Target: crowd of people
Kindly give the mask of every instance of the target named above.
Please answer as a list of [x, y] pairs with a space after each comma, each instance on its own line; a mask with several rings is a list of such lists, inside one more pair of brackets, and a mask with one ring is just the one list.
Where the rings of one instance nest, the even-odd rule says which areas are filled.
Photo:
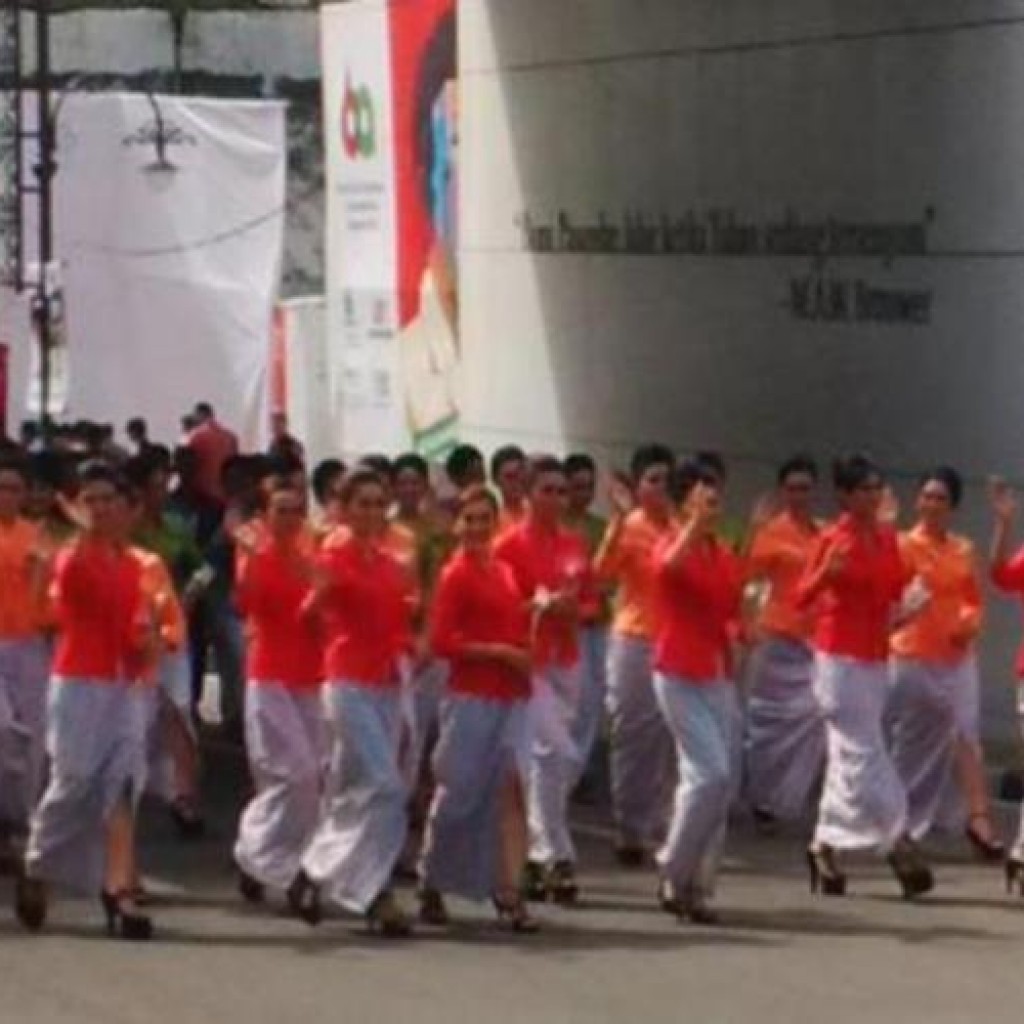
[[[139, 800], [146, 791], [165, 802], [184, 840], [205, 834], [197, 717], [211, 655], [219, 680], [221, 730], [245, 743], [253, 794], [241, 812], [233, 852], [241, 898], [257, 904], [279, 895], [297, 917], [315, 926], [329, 909], [358, 913], [386, 937], [449, 923], [448, 895], [491, 902], [501, 925], [520, 933], [536, 931], [531, 901], [577, 902], [581, 883], [569, 817], [569, 800], [607, 750], [616, 859], [624, 868], [657, 871], [657, 906], [683, 921], [711, 925], [717, 869], [732, 808], [747, 807], [759, 831], [814, 820], [805, 855], [811, 890], [836, 897], [848, 891], [842, 853], [870, 849], [886, 859], [904, 897], [919, 898], [935, 884], [920, 842], [933, 828], [959, 829], [979, 857], [1004, 866], [1007, 888], [1024, 896], [1024, 831], [1008, 854], [993, 823], [979, 734], [976, 647], [983, 628], [982, 567], [970, 541], [953, 530], [964, 484], [953, 468], [939, 467], [920, 478], [912, 522], [903, 523], [879, 466], [861, 453], [836, 460], [831, 476], [838, 514], [822, 522], [818, 466], [806, 456], [787, 461], [746, 522], [725, 517], [726, 465], [713, 451], [683, 456], [660, 444], [638, 448], [627, 472], [608, 474], [606, 520], [596, 512], [603, 474], [587, 453], [530, 455], [510, 445], [490, 457], [462, 444], [437, 468], [412, 453], [306, 466], [302, 445], [277, 416], [268, 453], [244, 454], [208, 404], [196, 406], [174, 450], [150, 440], [144, 420], [131, 420], [123, 448], [108, 427], [26, 430], [0, 453], [0, 870], [15, 876], [15, 914], [28, 930], [43, 928], [56, 887], [98, 896], [110, 936], [142, 940], [154, 934], [136, 841]], [[1002, 591], [1024, 595], [1024, 553], [1012, 549], [1016, 502], [1008, 487], [995, 481], [989, 576]], [[415, 878], [416, 914], [401, 906], [395, 881]]]

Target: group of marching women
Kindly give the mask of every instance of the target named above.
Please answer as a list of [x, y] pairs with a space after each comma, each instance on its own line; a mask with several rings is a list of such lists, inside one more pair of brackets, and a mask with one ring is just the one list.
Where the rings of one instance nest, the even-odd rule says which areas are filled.
[[[659, 906], [684, 921], [714, 923], [711, 901], [731, 807], [742, 797], [760, 830], [817, 816], [805, 855], [813, 891], [845, 894], [844, 851], [875, 850], [886, 859], [905, 897], [922, 896], [935, 884], [919, 843], [934, 827], [957, 825], [982, 857], [1004, 864], [1008, 886], [1024, 893], [1024, 835], [1007, 855], [992, 821], [978, 731], [978, 679], [974, 651], [983, 624], [980, 571], [971, 542], [951, 529], [963, 482], [949, 467], [926, 473], [917, 488], [915, 523], [902, 532], [880, 468], [862, 454], [837, 460], [832, 476], [840, 513], [828, 524], [815, 518], [818, 468], [801, 456], [780, 467], [777, 489], [742, 527], [724, 517], [725, 466], [712, 454], [683, 459], [654, 444], [635, 451], [629, 471], [609, 483], [607, 522], [593, 512], [599, 472], [587, 455], [531, 457], [512, 447], [493, 456], [489, 488], [481, 454], [463, 445], [446, 462], [448, 492], [438, 498], [422, 459], [369, 457], [349, 471], [334, 461], [312, 474], [318, 509], [308, 510], [306, 475], [299, 465], [269, 465], [246, 514], [229, 511], [237, 606], [246, 637], [245, 743], [253, 785], [233, 846], [241, 895], [254, 903], [280, 893], [296, 916], [314, 925], [332, 908], [360, 914], [385, 937], [407, 935], [414, 921], [394, 893], [402, 868], [416, 872], [419, 922], [444, 927], [449, 895], [492, 902], [500, 924], [519, 933], [536, 930], [530, 899], [573, 903], [580, 892], [568, 808], [607, 723], [616, 858], [626, 868], [657, 864]], [[43, 927], [55, 885], [98, 896], [110, 935], [141, 940], [154, 934], [137, 854], [136, 811], [146, 788], [162, 790], [180, 822], [198, 824], [198, 749], [183, 654], [188, 610], [204, 571], [182, 572], [162, 519], [168, 471], [141, 455], [123, 471], [97, 461], [82, 467], [73, 500], [36, 502], [31, 469], [16, 456], [0, 459], [0, 828], [4, 865], [15, 875], [16, 915], [27, 929]], [[1016, 502], [1006, 485], [994, 485], [990, 578], [1004, 591], [1024, 594], [1024, 556], [1011, 548]]]

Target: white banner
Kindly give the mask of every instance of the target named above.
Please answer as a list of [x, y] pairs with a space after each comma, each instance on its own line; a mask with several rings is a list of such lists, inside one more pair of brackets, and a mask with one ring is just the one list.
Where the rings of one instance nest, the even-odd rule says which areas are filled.
[[396, 211], [388, 11], [386, 0], [364, 0], [352, 3], [324, 5], [321, 16], [327, 173], [327, 292], [329, 357], [341, 447], [350, 452], [399, 449], [408, 442], [400, 395], [396, 347]]
[[133, 414], [147, 417], [154, 437], [172, 440], [180, 433], [180, 417], [200, 399], [213, 403], [222, 421], [238, 431], [245, 446], [264, 443], [267, 432], [267, 386], [271, 316], [277, 293], [282, 249], [286, 157], [283, 104], [124, 94], [68, 94], [59, 112], [56, 196], [57, 253], [62, 263], [68, 328], [69, 416], [121, 424]]
[[292, 434], [301, 440], [305, 448], [308, 466], [313, 467], [320, 460], [337, 455], [331, 427], [331, 386], [326, 348], [326, 310], [323, 296], [293, 298], [278, 306], [278, 320], [283, 348], [284, 404]]

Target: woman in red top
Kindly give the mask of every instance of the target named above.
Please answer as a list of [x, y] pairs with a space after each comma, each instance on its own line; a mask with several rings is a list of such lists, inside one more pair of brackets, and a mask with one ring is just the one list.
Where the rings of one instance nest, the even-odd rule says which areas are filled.
[[579, 894], [575, 874], [575, 851], [568, 824], [568, 798], [582, 763], [575, 733], [581, 690], [579, 634], [581, 609], [593, 593], [588, 552], [580, 536], [563, 525], [567, 501], [567, 482], [563, 464], [552, 456], [536, 458], [531, 468], [528, 510], [524, 521], [503, 531], [495, 546], [495, 556], [511, 568], [519, 587], [530, 602], [533, 614], [532, 645], [534, 679], [530, 709], [531, 733], [533, 737], [528, 792], [530, 843], [527, 881], [531, 896], [550, 896], [558, 902], [573, 902]]
[[813, 841], [806, 852], [813, 890], [839, 896], [846, 892], [846, 878], [835, 861], [835, 851], [876, 848], [886, 855], [907, 899], [925, 893], [933, 887], [932, 873], [908, 835], [906, 794], [885, 743], [882, 722], [889, 694], [888, 660], [890, 636], [908, 578], [898, 548], [895, 530], [880, 521], [884, 481], [879, 470], [866, 456], [856, 455], [836, 461], [833, 479], [844, 511], [836, 523], [822, 533], [798, 589], [798, 601], [806, 608], [814, 608], [816, 623], [812, 641], [816, 652], [815, 691], [826, 720], [828, 750], [826, 774]]
[[51, 760], [49, 784], [32, 821], [23, 874], [18, 883], [16, 911], [25, 928], [41, 929], [47, 915], [47, 883], [61, 884], [102, 898], [109, 934], [128, 939], [148, 939], [153, 932], [150, 919], [137, 912], [132, 895], [134, 860], [133, 807], [145, 773], [145, 734], [141, 703], [134, 685], [155, 625], [147, 619], [140, 562], [122, 542], [128, 515], [127, 484], [108, 466], [94, 462], [83, 469], [81, 497], [86, 528], [81, 538], [59, 554], [54, 571], [53, 592], [57, 637], [50, 694], [48, 748]]
[[[993, 583], [1004, 593], [1024, 596], [1024, 547], [1013, 551], [1013, 533], [1018, 511], [1017, 499], [1004, 480], [992, 480], [991, 497], [995, 521], [990, 553], [990, 572]], [[1017, 836], [1005, 865], [1007, 888], [1024, 897], [1024, 814], [1022, 812]], [[1017, 655], [1016, 672], [1018, 679], [1017, 701], [1018, 715], [1024, 717], [1024, 645]]]
[[256, 792], [241, 816], [234, 856], [240, 872], [240, 890], [245, 898], [258, 902], [267, 886], [285, 891], [298, 873], [305, 848], [318, 823], [326, 748], [325, 724], [321, 699], [323, 672], [322, 650], [315, 623], [302, 613], [312, 592], [312, 561], [305, 543], [306, 497], [286, 482], [277, 482], [267, 499], [265, 539], [240, 562], [235, 597], [248, 629], [247, 692], [245, 704], [246, 747]]
[[337, 538], [327, 538], [318, 561], [316, 590], [306, 609], [322, 621], [333, 745], [328, 801], [288, 895], [294, 910], [311, 925], [320, 922], [320, 897], [366, 917], [389, 938], [409, 934], [409, 919], [391, 894], [390, 880], [406, 839], [408, 794], [398, 761], [402, 728], [399, 658], [409, 649], [415, 587], [407, 571], [381, 547], [387, 506], [386, 487], [375, 471], [358, 469], [345, 482], [343, 492], [345, 523]]
[[679, 778], [671, 824], [656, 858], [661, 874], [659, 897], [664, 910], [695, 923], [714, 923], [715, 916], [706, 904], [713, 892], [720, 850], [724, 839], [729, 805], [737, 781], [740, 733], [738, 704], [732, 676], [731, 633], [738, 619], [743, 579], [738, 559], [715, 536], [721, 508], [717, 480], [694, 463], [678, 468], [678, 489], [684, 501], [682, 525], [672, 536], [662, 541], [653, 554], [655, 579], [654, 689], [659, 708], [675, 742]]
[[526, 706], [530, 694], [529, 621], [526, 600], [511, 569], [493, 556], [492, 543], [498, 520], [498, 502], [484, 487], [474, 487], [460, 496], [456, 528], [462, 544], [441, 575], [433, 606], [430, 633], [435, 654], [449, 663], [448, 697], [442, 713], [441, 733], [434, 759], [436, 788], [427, 823], [421, 866], [421, 917], [426, 923], [445, 924], [448, 920], [441, 893], [451, 893], [474, 900], [492, 898], [500, 919], [518, 931], [532, 931], [536, 927], [526, 910], [518, 885], [526, 858], [527, 836], [521, 768], [529, 756], [525, 748]]

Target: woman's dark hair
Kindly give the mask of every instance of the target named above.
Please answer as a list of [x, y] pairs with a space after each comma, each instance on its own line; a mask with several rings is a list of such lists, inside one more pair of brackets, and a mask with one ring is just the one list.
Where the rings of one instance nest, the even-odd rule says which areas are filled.
[[394, 476], [396, 477], [404, 471], [411, 471], [425, 481], [429, 480], [429, 467], [427, 461], [417, 453], [408, 452], [398, 456], [393, 465]]
[[675, 464], [675, 457], [672, 451], [667, 446], [659, 444], [649, 444], [637, 448], [633, 453], [630, 464], [630, 474], [635, 484], [638, 484], [646, 472], [654, 466], [665, 466], [670, 472]]
[[567, 456], [564, 462], [564, 468], [567, 476], [572, 476], [581, 472], [589, 472], [596, 475], [597, 471], [596, 461], [589, 454], [581, 452], [575, 452]]
[[83, 487], [93, 484], [107, 484], [113, 488], [118, 496], [131, 503], [137, 500], [137, 491], [125, 475], [105, 461], [97, 459], [93, 459], [84, 463], [80, 472], [80, 480]]
[[926, 485], [932, 482], [937, 482], [942, 484], [948, 492], [952, 507], [957, 508], [961, 504], [964, 486], [962, 477], [954, 467], [944, 465], [933, 468], [921, 476], [919, 480], [919, 490], [923, 489]]
[[678, 503], [683, 503], [698, 484], [719, 488], [722, 483], [722, 479], [715, 471], [699, 458], [691, 458], [679, 462], [673, 469], [669, 487], [669, 492], [672, 500]]
[[854, 453], [836, 459], [833, 463], [833, 482], [836, 489], [843, 493], [851, 493], [873, 478], [882, 478], [883, 474], [875, 462], [866, 453]]
[[317, 502], [322, 506], [329, 500], [334, 483], [346, 474], [346, 466], [340, 459], [330, 458], [320, 462], [314, 469], [311, 480], [312, 490]]
[[536, 486], [542, 476], [555, 473], [565, 477], [566, 472], [564, 462], [556, 457], [548, 454], [541, 454], [530, 460], [529, 471], [529, 485], [531, 489]]
[[800, 454], [792, 457], [781, 464], [777, 472], [777, 484], [782, 485], [791, 476], [796, 474], [807, 475], [815, 481], [819, 480], [819, 473], [817, 465], [814, 459], [806, 455]]
[[433, 209], [432, 174], [436, 159], [433, 115], [434, 107], [446, 84], [457, 78], [457, 42], [456, 17], [454, 11], [444, 14], [438, 22], [424, 49], [416, 80], [414, 134], [413, 142], [418, 182], [425, 209], [432, 217]]
[[519, 447], [515, 445], [508, 445], [499, 448], [492, 455], [490, 462], [490, 476], [492, 481], [496, 481], [501, 470], [507, 465], [514, 462], [521, 462], [526, 463], [527, 459], [525, 452]]
[[394, 464], [386, 455], [379, 453], [371, 453], [363, 456], [359, 461], [358, 467], [362, 469], [368, 469], [374, 472], [386, 486], [394, 480]]
[[724, 458], [719, 452], [712, 450], [702, 450], [694, 454], [693, 461], [712, 473], [717, 479], [718, 484], [724, 484], [727, 480], [728, 475], [727, 466]]
[[386, 490], [386, 482], [382, 476], [371, 468], [363, 467], [355, 470], [346, 478], [341, 491], [341, 499], [344, 505], [350, 504], [362, 488], [373, 485]]
[[461, 487], [474, 467], [479, 466], [482, 471], [485, 465], [483, 455], [476, 447], [466, 444], [462, 444], [455, 447], [446, 458], [444, 469], [447, 476], [451, 483], [457, 487]]

